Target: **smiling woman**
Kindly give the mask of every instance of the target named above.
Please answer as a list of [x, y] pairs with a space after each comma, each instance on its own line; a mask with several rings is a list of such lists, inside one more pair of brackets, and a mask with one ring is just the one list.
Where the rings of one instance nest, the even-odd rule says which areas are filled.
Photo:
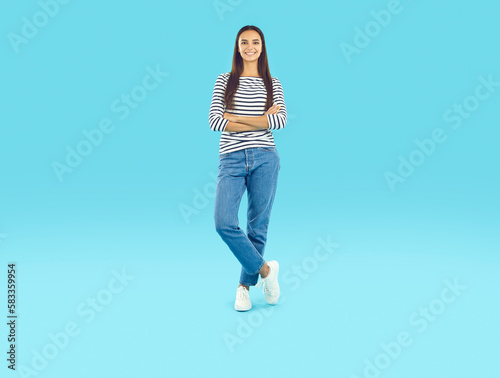
[[[287, 115], [282, 86], [277, 78], [270, 75], [267, 59], [264, 36], [261, 30], [254, 26], [245, 26], [238, 32], [235, 43], [231, 72], [219, 74], [215, 84], [209, 114], [209, 125], [212, 130], [221, 132], [219, 151], [219, 170], [216, 187], [214, 215], [216, 230], [241, 264], [240, 278], [234, 308], [238, 311], [250, 311], [249, 286], [261, 286], [269, 304], [276, 304], [279, 298], [280, 292], [277, 278], [279, 269], [278, 262], [274, 260], [266, 262], [263, 258], [271, 210], [276, 190], [278, 174], [280, 167], [280, 158], [275, 146], [272, 130], [283, 129], [286, 123]], [[246, 234], [238, 227], [238, 213], [240, 201], [246, 188], [248, 197], [247, 226]], [[258, 284], [259, 273], [262, 278]]]
[[219, 149], [220, 155], [252, 147], [275, 147], [274, 139], [271, 130], [284, 129], [287, 118], [287, 112], [281, 82], [275, 77], [271, 77], [269, 70], [264, 37], [259, 28], [248, 26], [241, 29], [236, 39], [231, 72], [220, 74], [216, 81], [209, 113], [209, 122], [211, 130], [222, 132]]

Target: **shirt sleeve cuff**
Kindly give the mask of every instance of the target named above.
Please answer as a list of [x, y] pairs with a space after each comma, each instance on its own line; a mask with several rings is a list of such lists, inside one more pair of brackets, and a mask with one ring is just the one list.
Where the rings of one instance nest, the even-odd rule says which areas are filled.
[[223, 118], [223, 120], [221, 132], [224, 132], [229, 121], [228, 119]]
[[269, 126], [268, 127], [271, 131], [274, 127], [274, 119], [271, 114], [267, 114], [268, 124]]

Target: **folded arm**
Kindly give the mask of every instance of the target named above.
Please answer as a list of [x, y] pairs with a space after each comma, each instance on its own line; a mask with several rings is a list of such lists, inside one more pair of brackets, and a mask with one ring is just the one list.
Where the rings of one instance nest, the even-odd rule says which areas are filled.
[[[273, 82], [273, 107], [268, 110], [263, 116], [245, 116], [235, 115], [228, 113], [224, 113], [224, 118], [232, 122], [243, 124], [253, 127], [254, 128], [249, 130], [257, 130], [266, 129], [275, 130], [284, 128], [287, 120], [287, 114], [282, 87], [278, 79], [274, 79]], [[234, 130], [237, 131], [247, 131], [245, 130]]]
[[228, 113], [224, 113], [224, 118], [230, 121], [226, 127], [226, 131], [251, 131], [264, 129], [268, 129], [269, 125], [267, 115], [259, 116], [241, 116]]
[[212, 100], [209, 112], [209, 123], [211, 130], [223, 132], [234, 132], [251, 131], [267, 129], [274, 130], [284, 128], [287, 120], [287, 113], [281, 84], [276, 77], [273, 81], [273, 107], [279, 106], [279, 108], [273, 108], [270, 113], [271, 108], [263, 116], [240, 116], [225, 112], [224, 92], [226, 85], [223, 75], [219, 75], [215, 83]]
[[275, 105], [280, 106], [278, 112], [274, 114], [267, 114], [266, 116], [269, 124], [268, 128], [271, 130], [275, 130], [282, 129], [285, 127], [287, 120], [287, 111], [285, 103], [284, 95], [281, 83], [277, 78], [273, 78], [273, 101]]

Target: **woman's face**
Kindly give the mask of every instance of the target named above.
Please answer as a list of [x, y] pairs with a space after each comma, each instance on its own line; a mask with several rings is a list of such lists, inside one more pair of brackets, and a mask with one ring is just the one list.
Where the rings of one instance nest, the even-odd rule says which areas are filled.
[[257, 61], [262, 51], [262, 44], [259, 33], [254, 30], [247, 30], [240, 34], [239, 41], [238, 40], [240, 54], [244, 61], [252, 62], [253, 61]]

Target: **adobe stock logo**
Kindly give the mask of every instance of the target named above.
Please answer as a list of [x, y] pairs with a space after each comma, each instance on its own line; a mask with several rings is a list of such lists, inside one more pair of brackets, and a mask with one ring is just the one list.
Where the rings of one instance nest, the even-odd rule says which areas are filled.
[[[49, 340], [42, 348], [31, 348], [31, 362], [28, 364], [19, 364], [17, 371], [22, 378], [35, 377], [50, 366], [50, 364], [60, 353], [73, 344], [76, 337], [81, 334], [82, 329], [78, 321], [70, 320], [59, 330], [55, 332], [50, 332], [46, 335]], [[123, 267], [121, 272], [114, 269], [111, 271], [112, 276], [108, 281], [106, 286], [97, 292], [94, 296], [88, 297], [77, 305], [75, 312], [86, 324], [90, 324], [101, 313], [110, 306], [116, 297], [120, 295], [135, 277], [128, 274]], [[25, 355], [24, 360], [30, 357]]]
[[[435, 298], [409, 315], [408, 320], [410, 326], [415, 327], [419, 335], [428, 329], [432, 323], [436, 322], [442, 316], [444, 312], [467, 288], [455, 278], [452, 283], [449, 279], [444, 280], [444, 285], [439, 296]], [[414, 339], [409, 331], [403, 330], [397, 334], [393, 340], [380, 343], [380, 352], [370, 359], [366, 358], [363, 361], [364, 364], [363, 375], [351, 374], [350, 378], [376, 378], [380, 377], [382, 373], [390, 367], [393, 361], [401, 357], [405, 348], [413, 344]]]
[[363, 49], [367, 47], [372, 41], [375, 38], [380, 34], [383, 28], [387, 28], [390, 24], [394, 16], [401, 13], [404, 9], [399, 0], [389, 0], [386, 8], [379, 11], [372, 10], [370, 13], [373, 19], [365, 23], [363, 29], [356, 26], [354, 29], [355, 35], [354, 34], [353, 44], [342, 41], [339, 46], [347, 63], [351, 63], [352, 59], [352, 55], [361, 53]]
[[[97, 127], [89, 130], [82, 129], [83, 138], [77, 142], [74, 148], [68, 145], [66, 147], [66, 155], [63, 162], [53, 161], [51, 166], [59, 182], [63, 182], [65, 174], [72, 173], [82, 162], [84, 157], [88, 156], [93, 152], [94, 148], [102, 144], [105, 136], [111, 134], [115, 129], [116, 125], [111, 118], [103, 117], [99, 122]], [[110, 105], [110, 111], [119, 115], [119, 120], [124, 120], [129, 117], [130, 113], [140, 105], [148, 96], [149, 92], [154, 91], [169, 73], [161, 70], [158, 63], [155, 70], [149, 66], [146, 67], [147, 74], [144, 75], [140, 84], [133, 87], [129, 93], [121, 94], [121, 96], [112, 101]]]
[[214, 0], [212, 4], [221, 22], [224, 20], [224, 14], [229, 11], [232, 12], [235, 8], [237, 6], [241, 4], [242, 0]]
[[[434, 154], [438, 146], [444, 143], [448, 138], [446, 131], [440, 127], [436, 127], [431, 132], [430, 138], [418, 139], [414, 139], [415, 148], [406, 156], [398, 155], [399, 163], [395, 171], [385, 171], [384, 177], [389, 188], [393, 193], [396, 189], [396, 185], [404, 183], [409, 177], [413, 175], [418, 167], [424, 164], [430, 156]], [[460, 128], [464, 120], [470, 118], [472, 114], [478, 110], [481, 103], [489, 99], [500, 85], [500, 81], [494, 81], [492, 73], [486, 78], [482, 75], [477, 78], [479, 84], [477, 84], [473, 95], [466, 96], [465, 98], [444, 111], [443, 116], [444, 121], [451, 124], [451, 129], [456, 130]]]
[[217, 174], [210, 172], [207, 174], [211, 177], [211, 181], [205, 184], [202, 191], [197, 188], [193, 188], [192, 191], [194, 195], [191, 201], [191, 204], [180, 203], [178, 206], [179, 211], [183, 218], [186, 224], [190, 224], [190, 218], [194, 215], [198, 215], [206, 208], [207, 208], [211, 200], [215, 198], [217, 178]]
[[31, 40], [38, 35], [40, 29], [46, 26], [50, 20], [58, 15], [60, 11], [60, 5], [68, 4], [70, 0], [41, 0], [37, 2], [41, 9], [33, 14], [30, 19], [24, 16], [21, 19], [23, 24], [21, 27], [21, 35], [10, 31], [7, 35], [10, 43], [15, 53], [19, 53], [21, 45], [26, 45]]

